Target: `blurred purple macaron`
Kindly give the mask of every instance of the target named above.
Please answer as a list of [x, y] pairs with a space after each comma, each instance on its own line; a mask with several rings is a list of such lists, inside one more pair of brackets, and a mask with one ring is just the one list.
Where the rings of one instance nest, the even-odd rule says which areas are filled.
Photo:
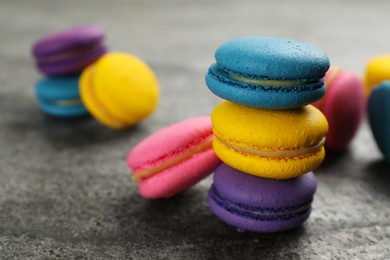
[[91, 25], [85, 25], [78, 27], [69, 29], [42, 37], [33, 44], [32, 49], [32, 54], [35, 59], [37, 68], [43, 74], [50, 76], [57, 76], [81, 72], [86, 67], [95, 61], [107, 52], [107, 48], [104, 44], [105, 35], [102, 29], [99, 27]]

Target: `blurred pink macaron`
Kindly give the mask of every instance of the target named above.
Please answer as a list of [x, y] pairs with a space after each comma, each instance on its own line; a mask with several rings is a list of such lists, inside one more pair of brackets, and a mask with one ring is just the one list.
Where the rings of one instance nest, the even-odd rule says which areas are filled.
[[315, 106], [323, 112], [327, 119], [329, 124], [329, 131], [326, 137], [325, 147], [330, 150], [342, 150], [346, 149], [355, 135], [360, 125], [364, 115], [366, 102], [364, 94], [364, 85], [362, 79], [355, 73], [344, 71], [337, 67], [331, 67], [326, 74], [324, 81], [327, 89], [324, 97], [313, 104]]
[[140, 181], [139, 186], [140, 195], [146, 198], [154, 199], [161, 198], [167, 198], [184, 191], [191, 187], [210, 174], [221, 163], [215, 154], [212, 145], [213, 134], [211, 124], [211, 119], [207, 116], [188, 119], [162, 129], [153, 134], [142, 141], [131, 150], [127, 159], [127, 163], [132, 172], [132, 180]]

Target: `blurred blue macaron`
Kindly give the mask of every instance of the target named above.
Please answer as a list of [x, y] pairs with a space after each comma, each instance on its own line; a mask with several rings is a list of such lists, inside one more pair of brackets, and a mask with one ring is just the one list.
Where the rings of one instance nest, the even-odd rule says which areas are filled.
[[370, 126], [375, 140], [380, 150], [384, 156], [387, 162], [390, 163], [390, 81], [385, 81], [380, 85], [373, 89], [369, 98], [368, 103], [367, 109], [369, 121]]
[[90, 114], [89, 113], [82, 103], [79, 92], [79, 75], [69, 75], [71, 76], [55, 77], [50, 77], [44, 78], [40, 80], [36, 83], [35, 89], [35, 93], [37, 98], [38, 105], [43, 112], [54, 117], [65, 118], [71, 118], [82, 117]]

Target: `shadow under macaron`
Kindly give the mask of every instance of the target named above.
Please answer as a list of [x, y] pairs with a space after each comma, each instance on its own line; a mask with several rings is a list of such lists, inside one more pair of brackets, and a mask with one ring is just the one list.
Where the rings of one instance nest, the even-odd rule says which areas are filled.
[[365, 176], [364, 174], [364, 179], [367, 184], [367, 186], [371, 187], [373, 192], [376, 192], [386, 196], [390, 199], [390, 191], [389, 187], [390, 179], [390, 164], [386, 161], [383, 159], [381, 160], [373, 161], [364, 168]]
[[126, 139], [135, 132], [142, 132], [143, 125], [135, 125], [125, 131], [115, 131], [101, 124], [96, 120], [90, 116], [86, 115], [85, 117], [75, 118], [65, 118], [67, 119], [53, 117], [45, 114], [40, 125], [40, 130], [48, 141], [60, 146], [67, 147], [81, 147], [91, 145], [107, 143], [120, 139]]
[[[109, 214], [114, 214], [119, 227], [116, 239], [130, 241], [135, 248], [154, 248], [153, 252], [147, 251], [151, 254], [158, 254], [160, 248], [176, 248], [178, 253], [187, 255], [189, 248], [193, 251], [195, 246], [197, 255], [219, 258], [225, 255], [234, 258], [242, 257], [246, 258], [254, 255], [262, 257], [276, 257], [289, 241], [293, 242], [298, 240], [308, 232], [305, 225], [281, 232], [266, 234], [250, 232], [240, 232], [234, 227], [228, 225], [220, 220], [212, 213], [207, 204], [207, 188], [195, 187], [167, 199], [144, 200], [135, 189], [131, 194], [122, 200]], [[133, 253], [135, 249], [128, 247], [129, 253]], [[138, 238], [134, 242], [134, 237]]]

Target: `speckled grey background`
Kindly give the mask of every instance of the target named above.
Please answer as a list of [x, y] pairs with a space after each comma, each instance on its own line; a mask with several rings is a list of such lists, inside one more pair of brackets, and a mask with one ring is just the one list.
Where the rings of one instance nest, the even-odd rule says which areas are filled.
[[[340, 154], [328, 154], [326, 161], [317, 171], [319, 185], [311, 218], [301, 227], [288, 232], [268, 235], [238, 232], [220, 221], [211, 213], [206, 202], [207, 190], [211, 183], [210, 177], [182, 195], [166, 200], [151, 201], [142, 199], [138, 194], [137, 185], [130, 180], [125, 161], [128, 151], [144, 137], [166, 125], [191, 116], [208, 114], [220, 100], [209, 92], [204, 83], [204, 76], [218, 45], [231, 38], [242, 36], [272, 36], [294, 38], [314, 44], [329, 54], [332, 63], [359, 73], [363, 72], [366, 61], [373, 55], [390, 52], [389, 1], [252, 1], [105, 1], [101, 0], [89, 1], [43, 1], [1, 0], [0, 5], [0, 259], [345, 259], [390, 259], [390, 166], [383, 162], [366, 122], [347, 152]], [[32, 86], [41, 77], [35, 70], [29, 51], [31, 43], [40, 36], [72, 26], [87, 23], [97, 24], [105, 29], [110, 50], [130, 52], [144, 59], [155, 71], [161, 86], [161, 102], [155, 114], [139, 125], [125, 132], [116, 132], [104, 127], [91, 118], [62, 121], [45, 116], [37, 109]]]

